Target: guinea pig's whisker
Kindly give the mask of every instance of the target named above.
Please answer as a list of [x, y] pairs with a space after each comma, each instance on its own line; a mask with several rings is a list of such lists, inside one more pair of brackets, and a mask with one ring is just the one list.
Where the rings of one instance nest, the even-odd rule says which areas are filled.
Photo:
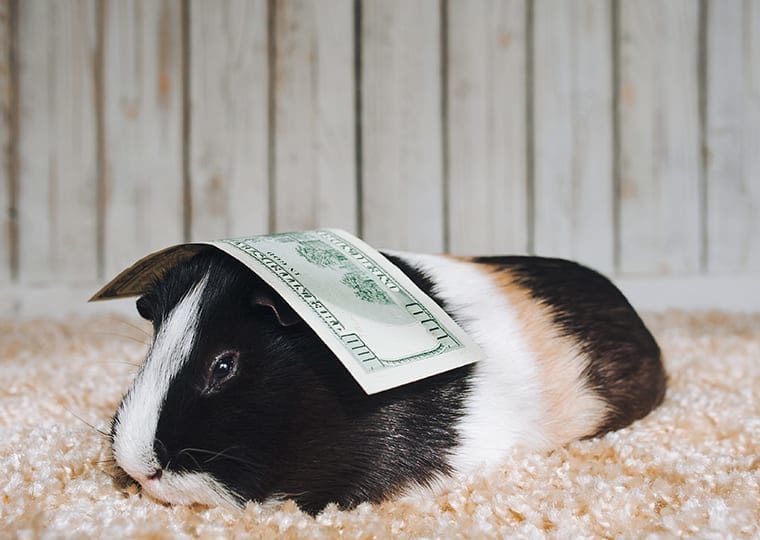
[[73, 416], [98, 433], [103, 436], [110, 440], [111, 438], [110, 433], [104, 431], [98, 428], [92, 424], [88, 422], [66, 407], [62, 406], [63, 408]]
[[138, 331], [143, 334], [147, 337], [149, 338], [151, 337], [150, 333], [136, 325], [120, 319], [117, 319], [116, 321], [132, 328]]
[[185, 450], [188, 452], [193, 452], [211, 455], [211, 457], [205, 460], [204, 463], [208, 463], [220, 458], [221, 457], [226, 457], [231, 458], [224, 453], [237, 447], [232, 447], [227, 449], [220, 452], [211, 451], [202, 449], [192, 448], [186, 448]]
[[130, 336], [113, 332], [95, 331], [84, 331], [79, 334], [88, 335], [97, 335], [104, 336], [119, 337], [123, 339], [127, 339], [133, 341], [142, 345], [148, 346], [149, 343], [133, 336]]
[[187, 455], [190, 459], [192, 459], [198, 469], [202, 469], [201, 465], [200, 464], [196, 458], [192, 455], [188, 449], [183, 449], [176, 454], [179, 455], [183, 454]]
[[204, 463], [209, 463], [221, 458], [251, 466], [255, 466], [255, 464], [248, 460], [227, 454], [228, 452], [240, 447], [238, 446], [233, 446], [221, 451], [213, 451], [195, 448], [186, 448], [179, 452], [189, 455], [193, 452], [197, 453], [211, 455], [208, 459], [204, 460]]
[[231, 456], [226, 453], [240, 447], [238, 446], [233, 446], [219, 452], [215, 452], [201, 449], [192, 449], [195, 451], [202, 453], [210, 454], [212, 456], [205, 461], [206, 463], [222, 458], [235, 459], [235, 456]]
[[118, 364], [131, 366], [136, 368], [140, 368], [141, 366], [142, 365], [136, 363], [125, 361], [121, 361], [115, 360], [113, 361], [107, 361], [97, 362], [100, 364]]

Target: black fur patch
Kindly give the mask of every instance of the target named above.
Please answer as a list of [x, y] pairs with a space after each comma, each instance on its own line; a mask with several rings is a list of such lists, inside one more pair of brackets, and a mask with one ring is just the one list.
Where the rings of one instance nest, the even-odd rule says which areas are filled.
[[636, 312], [619, 290], [605, 276], [574, 262], [554, 258], [506, 256], [474, 258], [473, 262], [501, 266], [517, 278], [517, 283], [529, 290], [533, 298], [550, 308], [556, 325], [568, 336], [579, 342], [590, 359], [590, 363], [584, 374], [590, 382], [590, 386], [610, 405], [610, 414], [594, 436], [624, 427], [644, 416], [662, 402], [666, 387], [666, 377], [657, 343]]

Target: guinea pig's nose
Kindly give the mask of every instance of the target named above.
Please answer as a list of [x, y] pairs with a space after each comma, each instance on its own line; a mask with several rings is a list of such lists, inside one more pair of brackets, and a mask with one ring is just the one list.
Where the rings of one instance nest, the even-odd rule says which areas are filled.
[[[166, 446], [162, 443], [160, 439], [155, 439], [154, 446], [153, 444], [154, 453], [159, 464], [162, 469], [166, 467], [169, 461], [169, 457], [168, 452]], [[158, 472], [160, 478], [160, 468]]]

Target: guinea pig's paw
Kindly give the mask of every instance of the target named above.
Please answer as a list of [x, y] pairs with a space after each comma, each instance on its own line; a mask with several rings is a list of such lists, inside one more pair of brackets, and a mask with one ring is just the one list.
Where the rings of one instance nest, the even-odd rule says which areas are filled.
[[112, 483], [116, 489], [127, 496], [139, 494], [141, 491], [141, 485], [131, 477], [120, 467], [113, 462], [106, 467], [106, 473], [111, 477]]

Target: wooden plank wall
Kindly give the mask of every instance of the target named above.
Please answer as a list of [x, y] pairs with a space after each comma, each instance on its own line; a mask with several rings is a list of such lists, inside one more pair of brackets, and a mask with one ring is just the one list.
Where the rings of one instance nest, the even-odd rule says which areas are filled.
[[98, 221], [99, 196], [97, 88], [95, 59], [97, 55], [95, 0], [73, 0], [69, 2], [33, 1], [17, 3], [18, 19], [13, 26], [18, 29], [18, 177], [18, 281], [28, 285], [41, 285], [55, 281], [76, 285], [90, 283], [99, 276]]
[[101, 128], [103, 167], [102, 173], [103, 189], [101, 202], [103, 226], [101, 252], [105, 275], [113, 275], [132, 263], [136, 254], [149, 252], [176, 241], [183, 236], [183, 85], [181, 3], [176, 0], [145, 2], [138, 0], [110, 0], [102, 4], [99, 16], [102, 45], [102, 91], [103, 123]]
[[708, 271], [726, 273], [741, 271], [757, 273], [760, 269], [760, 142], [760, 0], [728, 0], [719, 4], [713, 2], [707, 5], [707, 70], [705, 143], [708, 153], [705, 173], [707, 184], [707, 212], [704, 216], [706, 228], [706, 262]]
[[270, 223], [270, 152], [271, 138], [270, 121], [269, 14], [266, 0], [227, 0], [220, 2], [193, 0], [187, 5], [185, 34], [186, 110], [184, 131], [187, 156], [186, 177], [186, 238], [213, 238], [265, 233]]
[[328, 226], [344, 227], [375, 244], [400, 249], [464, 254], [535, 253], [574, 258], [624, 280], [681, 279], [681, 283], [731, 282], [733, 277], [760, 284], [760, 0], [383, 0], [68, 0], [0, 0], [0, 313], [44, 311], [54, 292], [65, 307], [147, 251], [179, 241]]
[[540, 0], [534, 2], [533, 29], [533, 143], [533, 188], [535, 195], [535, 251], [584, 261], [606, 272], [612, 272], [614, 265], [613, 100], [612, 3], [589, 0], [567, 2], [560, 0]]
[[13, 70], [12, 61], [12, 34], [10, 26], [13, 17], [10, 0], [0, 0], [0, 286], [10, 282], [15, 270], [15, 243], [17, 236], [15, 227], [16, 217], [15, 195], [16, 187], [16, 173], [12, 157], [16, 153], [13, 144], [14, 92], [11, 74]]
[[453, 252], [465, 254], [494, 253], [522, 253], [528, 250], [529, 240], [527, 152], [528, 146], [527, 115], [527, 4], [525, 0], [452, 2], [447, 5], [447, 32], [446, 113], [447, 189], [448, 248]]
[[703, 185], [701, 177], [699, 79], [699, 3], [692, 0], [646, 0], [634, 2], [622, 2], [620, 6], [619, 76], [620, 198], [620, 265], [622, 270], [639, 273], [693, 273], [699, 270], [702, 249], [700, 215]]
[[354, 60], [354, 3], [350, 0], [326, 0], [320, 1], [299, 0], [276, 3], [274, 17], [274, 58], [275, 62], [273, 108], [274, 142], [272, 228], [278, 230], [298, 230], [324, 226], [333, 226], [356, 232], [358, 226], [356, 166], [356, 122]]
[[362, 4], [361, 23], [361, 57], [362, 199], [363, 235], [373, 245], [392, 245], [402, 250], [439, 252], [445, 250], [444, 201], [444, 177], [442, 75], [442, 29], [441, 3], [435, 0], [393, 0], [378, 2], [370, 1]]

